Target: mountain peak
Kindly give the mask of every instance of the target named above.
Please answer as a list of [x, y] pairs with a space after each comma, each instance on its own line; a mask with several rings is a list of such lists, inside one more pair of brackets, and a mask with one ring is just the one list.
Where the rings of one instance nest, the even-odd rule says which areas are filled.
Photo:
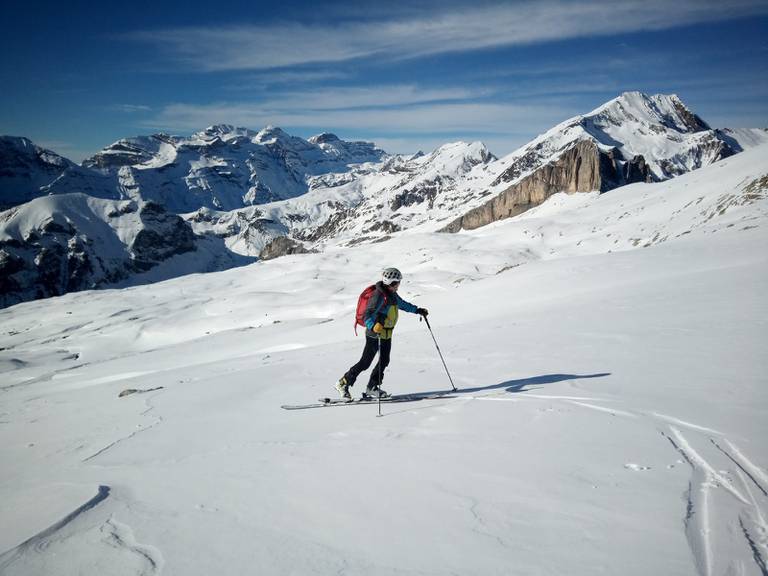
[[311, 143], [316, 144], [322, 144], [326, 143], [339, 142], [340, 138], [336, 135], [328, 132], [325, 132], [311, 137], [307, 140]]
[[288, 140], [292, 138], [290, 135], [280, 128], [272, 125], [267, 125], [254, 136], [253, 141], [256, 143], [265, 143]]
[[710, 130], [709, 125], [690, 110], [676, 94], [659, 94], [651, 95], [638, 91], [629, 91], [624, 93], [587, 114], [584, 118], [605, 120], [614, 125], [630, 122], [659, 125], [683, 133], [692, 133]]
[[38, 161], [58, 167], [66, 167], [74, 164], [67, 159], [53, 151], [37, 145], [28, 138], [6, 135], [0, 135], [0, 166], [2, 166], [4, 161], [10, 161], [12, 156], [30, 158], [34, 158]]

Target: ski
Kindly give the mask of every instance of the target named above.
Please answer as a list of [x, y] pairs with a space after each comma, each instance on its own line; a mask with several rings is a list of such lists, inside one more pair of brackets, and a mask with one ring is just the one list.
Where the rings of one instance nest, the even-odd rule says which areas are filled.
[[444, 393], [436, 393], [432, 394], [410, 394], [394, 395], [384, 398], [358, 398], [351, 401], [346, 401], [339, 398], [321, 398], [315, 403], [296, 405], [282, 405], [281, 408], [287, 410], [296, 410], [327, 407], [338, 406], [365, 405], [375, 405], [380, 401], [384, 403], [411, 402], [430, 399], [449, 398], [453, 398], [453, 396], [448, 396]]

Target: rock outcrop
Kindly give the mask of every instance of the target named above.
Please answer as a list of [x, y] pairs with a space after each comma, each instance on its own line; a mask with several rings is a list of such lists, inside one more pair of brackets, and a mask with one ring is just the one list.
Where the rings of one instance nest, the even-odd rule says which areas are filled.
[[274, 239], [268, 243], [260, 253], [259, 258], [263, 260], [268, 260], [291, 254], [304, 254], [316, 251], [308, 250], [304, 245], [285, 236], [281, 236]]
[[480, 227], [498, 220], [518, 215], [542, 203], [551, 195], [560, 192], [571, 193], [597, 191], [603, 192], [633, 182], [647, 182], [654, 180], [643, 157], [638, 155], [629, 161], [625, 161], [616, 149], [603, 150], [590, 140], [581, 140], [556, 160], [539, 168], [482, 205], [457, 218], [441, 230], [445, 232], [457, 232], [462, 229], [468, 230]]

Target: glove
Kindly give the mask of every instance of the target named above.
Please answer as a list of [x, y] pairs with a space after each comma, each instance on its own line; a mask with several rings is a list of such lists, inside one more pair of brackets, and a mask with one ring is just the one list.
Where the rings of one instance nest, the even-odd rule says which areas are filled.
[[428, 316], [428, 310], [424, 308], [417, 308], [417, 314], [418, 314], [425, 317]]
[[372, 330], [377, 334], [380, 334], [383, 330], [384, 328], [382, 324], [378, 322], [373, 326]]

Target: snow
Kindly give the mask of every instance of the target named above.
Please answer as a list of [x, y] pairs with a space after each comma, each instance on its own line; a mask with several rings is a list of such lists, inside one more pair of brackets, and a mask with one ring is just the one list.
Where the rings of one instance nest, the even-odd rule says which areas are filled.
[[[616, 146], [627, 161], [642, 154], [656, 180], [663, 180], [708, 165], [719, 158], [722, 132], [711, 129], [697, 117], [674, 95], [648, 95], [638, 92], [626, 92], [590, 112], [564, 121], [499, 161], [501, 167], [528, 158], [527, 168], [508, 183], [521, 179], [539, 167], [544, 162], [556, 159], [579, 140], [592, 140], [605, 152]], [[744, 139], [746, 148], [764, 141], [758, 130], [746, 130], [730, 135], [738, 144]]]
[[[497, 160], [481, 142], [451, 142], [427, 154], [391, 156], [367, 142], [345, 142], [329, 132], [304, 140], [271, 125], [258, 132], [225, 124], [214, 125], [187, 138], [163, 134], [119, 140], [80, 166], [68, 166], [57, 178], [38, 165], [30, 182], [12, 170], [3, 187], [14, 186], [12, 205], [38, 196], [77, 193], [112, 200], [152, 201], [172, 212], [183, 214], [197, 234], [216, 234], [220, 252], [204, 259], [193, 271], [210, 271], [217, 260], [227, 266], [243, 257], [255, 258], [274, 237], [287, 235], [312, 250], [382, 241], [415, 227], [422, 233], [439, 230], [544, 166], [554, 162], [580, 141], [587, 141], [618, 158], [619, 168], [637, 154], [644, 155], [656, 179], [667, 179], [711, 163], [724, 156], [768, 142], [768, 132], [759, 129], [711, 130], [674, 95], [655, 95], [627, 92], [585, 115], [569, 119], [503, 159]], [[19, 156], [17, 141], [10, 139], [10, 155]], [[167, 270], [191, 271], [189, 266], [165, 266]], [[636, 242], [653, 242], [653, 238], [636, 237]], [[38, 180], [46, 186], [32, 186]]]
[[[760, 574], [768, 553], [768, 393], [764, 344], [767, 316], [768, 156], [760, 146], [668, 182], [625, 186], [604, 194], [558, 195], [522, 216], [451, 236], [416, 227], [381, 243], [282, 258], [213, 274], [189, 276], [147, 286], [79, 293], [17, 305], [0, 311], [0, 460], [11, 464], [0, 468], [0, 571], [4, 574], [329, 574]], [[357, 294], [388, 264], [404, 270], [403, 298], [430, 309], [430, 322], [459, 392], [452, 392], [428, 330], [414, 315], [401, 314], [384, 386], [392, 393], [446, 391], [445, 398], [408, 403], [373, 405], [285, 412], [279, 405], [309, 402], [333, 393], [333, 384], [360, 355], [362, 343], [351, 330]], [[118, 398], [124, 389], [151, 390]]]

